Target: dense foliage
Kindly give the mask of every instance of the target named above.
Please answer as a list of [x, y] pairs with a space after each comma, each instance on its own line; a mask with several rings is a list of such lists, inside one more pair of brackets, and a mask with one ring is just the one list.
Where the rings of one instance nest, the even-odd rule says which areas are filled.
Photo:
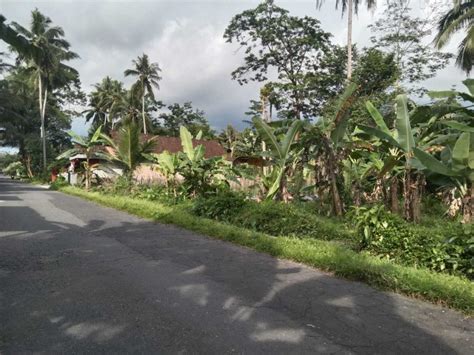
[[192, 209], [196, 215], [259, 231], [275, 236], [287, 236], [328, 240], [338, 240], [357, 250], [366, 250], [384, 259], [391, 260], [404, 265], [428, 268], [435, 271], [459, 274], [474, 278], [474, 231], [457, 223], [435, 224], [435, 227], [425, 225], [417, 226], [406, 222], [398, 216], [390, 213], [381, 205], [356, 208], [349, 214], [347, 221], [335, 220], [318, 216], [308, 210], [307, 206], [284, 204], [272, 201], [261, 203], [246, 201], [242, 195], [228, 192], [208, 198], [199, 198], [194, 203]]

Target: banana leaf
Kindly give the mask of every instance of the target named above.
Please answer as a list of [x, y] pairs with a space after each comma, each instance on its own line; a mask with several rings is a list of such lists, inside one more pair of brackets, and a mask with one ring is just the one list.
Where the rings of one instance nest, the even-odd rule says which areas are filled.
[[366, 101], [366, 107], [372, 117], [379, 128], [381, 130], [385, 133], [389, 135], [391, 135], [391, 133], [382, 116], [380, 113], [370, 101]]
[[463, 170], [468, 166], [470, 154], [470, 133], [464, 131], [460, 136], [455, 144], [452, 154], [453, 166], [453, 170]]
[[396, 99], [397, 106], [396, 109], [397, 113], [396, 122], [396, 126], [398, 134], [398, 141], [399, 145], [405, 153], [411, 153], [415, 145], [410, 123], [410, 117], [407, 106], [407, 95], [398, 95]]
[[469, 126], [460, 122], [454, 121], [444, 121], [441, 123], [451, 128], [456, 129], [461, 131], [466, 132], [474, 133], [474, 128], [473, 126]]
[[357, 127], [362, 130], [364, 132], [372, 136], [374, 136], [386, 142], [395, 147], [402, 148], [397, 141], [397, 140], [394, 139], [392, 135], [386, 133], [379, 129], [367, 126], [361, 125]]
[[451, 170], [446, 165], [439, 161], [431, 155], [418, 148], [414, 148], [414, 154], [417, 159], [421, 162], [421, 164], [429, 170], [442, 175], [449, 176], [454, 176], [457, 174]]

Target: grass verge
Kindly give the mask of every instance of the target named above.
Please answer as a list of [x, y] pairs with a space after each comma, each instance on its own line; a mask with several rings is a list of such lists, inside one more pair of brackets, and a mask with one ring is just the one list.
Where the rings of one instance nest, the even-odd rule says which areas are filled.
[[469, 315], [474, 315], [474, 283], [464, 278], [432, 272], [426, 269], [420, 269], [398, 265], [388, 261], [382, 260], [365, 253], [357, 253], [338, 243], [322, 240], [281, 237], [276, 238], [265, 234], [199, 217], [193, 215], [181, 206], [170, 206], [155, 202], [127, 197], [106, 195], [96, 192], [87, 192], [78, 188], [61, 186], [60, 191], [145, 218], [175, 225], [216, 238], [251, 248], [257, 251], [269, 254], [276, 257], [292, 260], [314, 267], [331, 272], [338, 276], [353, 280], [361, 281], [380, 289], [392, 291], [444, 305], [460, 310]]

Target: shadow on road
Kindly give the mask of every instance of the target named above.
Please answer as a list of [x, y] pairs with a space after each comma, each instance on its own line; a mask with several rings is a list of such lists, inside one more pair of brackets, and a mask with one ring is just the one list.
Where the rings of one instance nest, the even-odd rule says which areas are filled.
[[[447, 353], [465, 352], [471, 345], [464, 343], [472, 327], [472, 322], [456, 329], [456, 312], [434, 324], [429, 314], [434, 307], [393, 295], [379, 292], [359, 283], [340, 280], [330, 275], [208, 238], [174, 227], [138, 220], [117, 212], [114, 221], [110, 216], [111, 212], [81, 200], [76, 207], [89, 210], [85, 226], [49, 221], [27, 206], [0, 206], [0, 351], [7, 353], [30, 352], [170, 352], [217, 353], [225, 352], [320, 353], [347, 351], [359, 353]], [[9, 184], [8, 191], [14, 186], [17, 192], [30, 193], [28, 185]], [[71, 198], [54, 192], [53, 200]], [[432, 334], [443, 332], [450, 342]]]

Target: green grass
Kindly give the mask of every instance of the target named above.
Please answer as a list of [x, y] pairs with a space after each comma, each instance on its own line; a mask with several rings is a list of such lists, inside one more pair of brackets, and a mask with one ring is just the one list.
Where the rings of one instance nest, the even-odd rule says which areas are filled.
[[474, 284], [468, 280], [460, 277], [432, 272], [426, 269], [420, 269], [398, 265], [391, 262], [379, 259], [366, 253], [358, 253], [339, 243], [314, 239], [310, 238], [306, 239], [283, 237], [276, 238], [265, 234], [195, 216], [188, 212], [187, 208], [179, 205], [172, 206], [164, 205], [160, 203], [127, 197], [107, 195], [96, 192], [89, 192], [69, 186], [59, 188], [63, 192], [130, 213], [151, 220], [177, 225], [196, 232], [244, 246], [277, 257], [295, 261], [324, 270], [332, 272], [336, 275], [347, 279], [361, 281], [383, 290], [389, 290], [451, 307], [460, 310], [469, 315], [474, 315]]

